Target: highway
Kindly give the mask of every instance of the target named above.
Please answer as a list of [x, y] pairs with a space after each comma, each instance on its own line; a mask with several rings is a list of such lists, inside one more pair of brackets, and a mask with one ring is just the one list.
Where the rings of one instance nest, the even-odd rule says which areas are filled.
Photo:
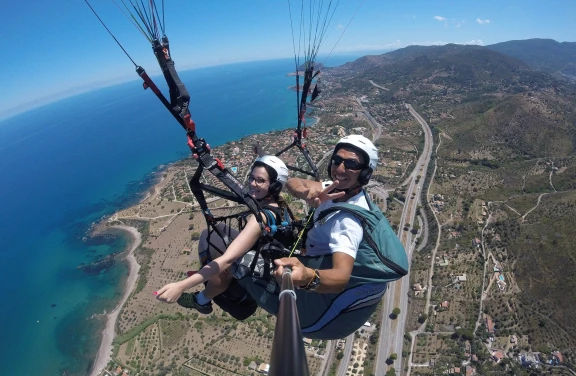
[[[405, 328], [405, 321], [408, 305], [408, 297], [410, 278], [408, 274], [399, 281], [390, 284], [389, 289], [383, 300], [383, 313], [380, 331], [380, 341], [377, 354], [375, 369], [375, 375], [384, 375], [389, 367], [385, 362], [391, 354], [396, 353], [399, 357], [394, 361], [393, 365], [398, 375], [404, 371], [401, 366], [402, 356], [403, 339]], [[419, 122], [423, 129], [425, 137], [424, 149], [411, 176], [406, 193], [406, 199], [398, 231], [398, 235], [408, 254], [410, 260], [414, 249], [414, 235], [409, 231], [403, 231], [405, 224], [414, 224], [417, 208], [420, 203], [420, 196], [431, 155], [433, 143], [431, 130], [426, 121], [407, 103], [406, 107], [412, 116]], [[396, 320], [392, 320], [389, 316], [395, 307], [400, 308], [401, 312]], [[423, 177], [416, 183], [418, 174]]]
[[354, 334], [352, 334], [347, 337], [346, 336], [346, 341], [344, 351], [344, 355], [340, 364], [340, 366], [337, 372], [337, 376], [346, 376], [346, 373], [348, 365], [351, 355], [353, 347], [354, 340], [355, 338]]
[[359, 98], [354, 98], [361, 109], [361, 111], [366, 118], [369, 122], [373, 129], [373, 136], [372, 140], [375, 141], [379, 139], [381, 135], [382, 130], [382, 126], [375, 120], [363, 106]]

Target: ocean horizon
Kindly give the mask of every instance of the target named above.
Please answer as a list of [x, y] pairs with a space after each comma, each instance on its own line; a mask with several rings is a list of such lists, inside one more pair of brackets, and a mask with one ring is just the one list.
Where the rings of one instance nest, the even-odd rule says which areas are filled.
[[[127, 247], [131, 238], [121, 231], [112, 231], [105, 236], [91, 238], [86, 236], [93, 224], [121, 209], [136, 204], [156, 181], [159, 172], [168, 164], [189, 156], [185, 133], [150, 90], [144, 91], [138, 82], [134, 81], [70, 97], [0, 121], [0, 173], [3, 179], [0, 201], [4, 214], [0, 219], [0, 254], [3, 258], [0, 280], [5, 288], [5, 302], [0, 310], [2, 344], [0, 348], [0, 374], [27, 375], [84, 375], [89, 372], [99, 347], [106, 314], [116, 306], [121, 296], [128, 270], [121, 257], [115, 257], [116, 263], [95, 272], [81, 267], [109, 255], [121, 254]], [[191, 94], [191, 112], [199, 134], [214, 147], [253, 134], [296, 127], [295, 92], [287, 89], [295, 80], [285, 74], [294, 70], [294, 59], [280, 59], [202, 68], [181, 72], [180, 76]], [[331, 59], [332, 65], [338, 65], [356, 58], [340, 56]], [[167, 94], [164, 83], [154, 77], [159, 87]]]

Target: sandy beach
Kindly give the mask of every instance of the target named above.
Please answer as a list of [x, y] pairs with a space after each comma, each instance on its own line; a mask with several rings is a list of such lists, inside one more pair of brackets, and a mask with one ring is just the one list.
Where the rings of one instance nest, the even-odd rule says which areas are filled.
[[133, 242], [126, 256], [129, 266], [129, 275], [126, 281], [125, 288], [122, 298], [117, 307], [107, 315], [107, 321], [106, 326], [102, 333], [102, 340], [90, 375], [95, 376], [99, 375], [111, 359], [111, 352], [113, 348], [112, 344], [115, 334], [115, 324], [120, 310], [135, 287], [138, 276], [138, 272], [140, 268], [133, 254], [134, 250], [141, 244], [141, 234], [133, 227], [119, 225], [114, 227], [129, 232], [133, 238]]

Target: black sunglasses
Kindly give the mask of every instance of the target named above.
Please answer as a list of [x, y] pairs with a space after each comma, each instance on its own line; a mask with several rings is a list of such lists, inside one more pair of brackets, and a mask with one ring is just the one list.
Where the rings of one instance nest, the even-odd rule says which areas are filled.
[[332, 158], [332, 162], [335, 167], [339, 166], [343, 162], [346, 169], [353, 170], [360, 170], [366, 168], [367, 166], [356, 161], [351, 159], [345, 159], [335, 154]]

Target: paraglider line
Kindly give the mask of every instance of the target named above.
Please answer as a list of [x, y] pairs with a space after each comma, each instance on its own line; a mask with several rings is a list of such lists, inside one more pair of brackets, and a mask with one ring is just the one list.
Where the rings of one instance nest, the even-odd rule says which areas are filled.
[[351, 23], [362, 6], [364, 4], [365, 0], [363, 0], [360, 4], [356, 11], [346, 26], [338, 39], [330, 51], [330, 52], [324, 61], [326, 62], [335, 48]]
[[130, 60], [134, 65], [136, 68], [137, 66], [137, 65], [131, 57], [112, 33], [111, 32], [98, 15], [87, 0], [85, 0], [85, 1], [95, 15], [108, 32], [116, 42], [118, 45]]

